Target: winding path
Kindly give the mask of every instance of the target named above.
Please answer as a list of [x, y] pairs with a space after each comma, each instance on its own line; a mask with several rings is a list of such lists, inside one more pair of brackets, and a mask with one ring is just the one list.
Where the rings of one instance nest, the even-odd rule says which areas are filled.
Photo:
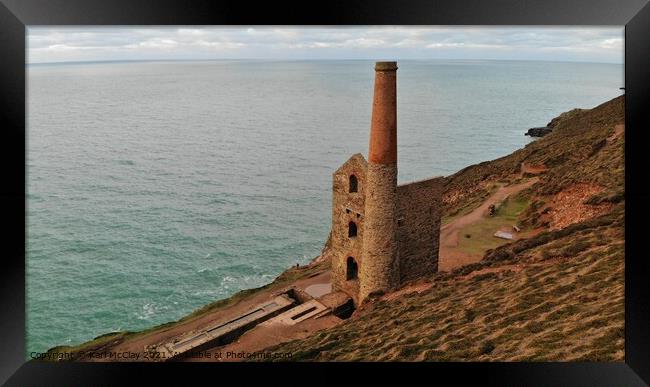
[[525, 182], [509, 186], [502, 186], [478, 207], [472, 211], [451, 221], [451, 222], [441, 227], [439, 255], [439, 271], [448, 271], [458, 267], [477, 262], [482, 259], [482, 255], [475, 255], [466, 253], [458, 250], [458, 235], [460, 230], [465, 227], [479, 221], [486, 216], [488, 209], [491, 205], [501, 201], [510, 195], [515, 194], [531, 186], [538, 181], [537, 176]]

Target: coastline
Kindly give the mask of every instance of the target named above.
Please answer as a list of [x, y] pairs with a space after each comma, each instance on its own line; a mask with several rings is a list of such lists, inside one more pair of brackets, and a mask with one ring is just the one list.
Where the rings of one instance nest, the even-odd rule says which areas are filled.
[[[86, 351], [103, 351], [129, 341], [135, 342], [139, 345], [146, 342], [146, 338], [153, 336], [170, 337], [182, 330], [204, 323], [212, 314], [241, 303], [245, 305], [256, 297], [266, 296], [275, 293], [293, 283], [327, 271], [329, 262], [326, 253], [329, 243], [329, 237], [320, 255], [312, 259], [309, 265], [298, 268], [290, 268], [279, 275], [273, 282], [258, 288], [241, 291], [230, 297], [209, 304], [178, 320], [152, 327], [143, 331], [131, 332], [115, 332], [103, 334], [88, 342], [75, 346], [57, 346], [49, 349], [40, 360], [52, 361], [59, 360], [81, 360], [73, 355], [69, 358], [60, 359], [57, 353], [78, 353]], [[475, 192], [463, 190], [464, 181], [476, 181], [474, 177], [466, 178], [475, 174], [488, 176], [493, 175], [490, 179], [497, 181], [505, 176], [505, 172], [512, 173], [512, 166], [504, 164], [506, 159], [510, 163], [515, 159], [522, 169], [520, 179], [527, 178], [526, 173], [545, 176], [549, 169], [529, 170], [524, 171], [524, 164], [520, 156], [526, 151], [527, 146], [505, 157], [469, 166], [448, 177], [448, 191], [458, 190], [463, 193], [460, 197], [452, 195], [456, 199], [446, 202], [445, 216], [455, 216], [466, 213], [467, 209], [477, 208], [485, 199], [484, 193], [480, 190]], [[447, 273], [435, 274], [434, 279], [463, 278], [473, 271], [480, 272], [489, 268], [495, 261], [495, 253], [501, 251], [497, 248], [480, 257], [480, 261]], [[568, 123], [583, 119], [591, 125], [599, 125], [599, 121], [592, 119], [588, 116], [590, 110], [594, 110], [615, 100], [619, 100], [623, 97], [618, 97], [593, 109], [587, 109], [580, 115], [567, 118]], [[612, 128], [613, 133], [606, 138], [616, 142], [622, 135], [622, 130]], [[554, 159], [548, 154], [545, 165], [551, 168], [555, 167], [554, 162], [563, 163], [564, 159]], [[605, 203], [609, 200], [617, 203], [610, 193], [610, 196], [603, 196], [601, 203]], [[135, 358], [123, 360], [140, 361], [143, 359]], [[593, 148], [592, 152], [599, 152], [601, 148]], [[508, 183], [514, 183], [522, 180], [512, 180]], [[477, 273], [468, 279], [477, 278]], [[564, 238], [559, 233], [556, 238]], [[101, 360], [116, 360], [114, 359], [98, 359]], [[480, 189], [490, 189], [485, 186]], [[497, 262], [503, 258], [496, 258]], [[463, 182], [460, 186], [457, 181]], [[487, 279], [494, 278], [488, 275]], [[545, 184], [556, 184], [551, 182]], [[479, 279], [484, 277], [478, 275]], [[535, 239], [534, 234], [531, 240]]]

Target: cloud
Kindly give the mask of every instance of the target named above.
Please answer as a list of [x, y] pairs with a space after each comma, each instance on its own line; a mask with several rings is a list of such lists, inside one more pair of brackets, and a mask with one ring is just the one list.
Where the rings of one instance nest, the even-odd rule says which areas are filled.
[[122, 47], [129, 49], [148, 48], [152, 48], [167, 49], [174, 48], [179, 46], [179, 42], [175, 40], [171, 39], [153, 38], [154, 39], [149, 39], [138, 43], [126, 45]]
[[464, 59], [500, 59], [589, 61], [623, 63], [623, 27], [467, 27], [443, 26], [421, 27], [384, 26], [379, 27], [285, 27], [248, 26], [242, 27], [184, 27], [168, 27], [115, 28], [111, 27], [68, 28], [28, 27], [28, 59], [29, 63], [92, 60], [261, 58], [284, 59], [370, 59], [379, 58], [422, 59], [433, 58]]

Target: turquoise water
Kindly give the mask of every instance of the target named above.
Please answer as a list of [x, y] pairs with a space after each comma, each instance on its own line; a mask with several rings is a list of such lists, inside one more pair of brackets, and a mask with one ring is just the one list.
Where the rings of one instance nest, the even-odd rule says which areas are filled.
[[[27, 352], [45, 350], [56, 345], [80, 343], [112, 330], [138, 330], [179, 318], [201, 306], [244, 289], [265, 285], [291, 265], [307, 263], [320, 252], [329, 230], [331, 173], [354, 152], [366, 154], [374, 74], [372, 61], [210, 61], [201, 62], [149, 62], [28, 66], [27, 169]], [[400, 183], [454, 172], [470, 164], [506, 155], [531, 140], [522, 134], [529, 127], [544, 125], [559, 113], [577, 107], [590, 108], [620, 94], [623, 78], [623, 65], [503, 61], [400, 61], [398, 73], [398, 142]]]

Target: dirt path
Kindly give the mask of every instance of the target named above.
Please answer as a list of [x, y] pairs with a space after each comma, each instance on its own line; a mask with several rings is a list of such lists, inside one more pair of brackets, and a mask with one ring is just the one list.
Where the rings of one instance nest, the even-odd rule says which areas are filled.
[[625, 125], [624, 124], [620, 124], [615, 126], [613, 134], [607, 138], [607, 143], [611, 143], [622, 136], [624, 133], [625, 129]]
[[441, 228], [439, 256], [439, 271], [447, 271], [461, 266], [479, 261], [483, 257], [480, 255], [474, 255], [465, 253], [458, 250], [458, 235], [460, 230], [465, 227], [481, 220], [487, 213], [490, 206], [505, 199], [507, 196], [515, 194], [531, 186], [538, 181], [537, 176], [523, 183], [509, 186], [501, 187], [478, 207], [469, 213], [455, 219]]
[[524, 173], [535, 175], [548, 171], [548, 169], [545, 165], [541, 164], [529, 164], [522, 162], [521, 166], [521, 170], [522, 174], [526, 174]]

